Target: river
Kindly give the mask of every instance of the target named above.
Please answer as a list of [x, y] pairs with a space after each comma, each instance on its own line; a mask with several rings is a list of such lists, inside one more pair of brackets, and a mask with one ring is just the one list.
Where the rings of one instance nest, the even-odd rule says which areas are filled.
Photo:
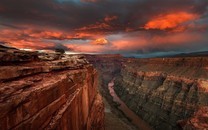
[[119, 104], [120, 104], [118, 108], [119, 109], [124, 113], [126, 117], [127, 117], [131, 120], [134, 125], [138, 127], [138, 129], [145, 130], [152, 130], [152, 128], [144, 121], [139, 117], [131, 110], [127, 107], [127, 106], [117, 95], [114, 90], [114, 78], [108, 85], [108, 87], [110, 94], [113, 98], [113, 101]]

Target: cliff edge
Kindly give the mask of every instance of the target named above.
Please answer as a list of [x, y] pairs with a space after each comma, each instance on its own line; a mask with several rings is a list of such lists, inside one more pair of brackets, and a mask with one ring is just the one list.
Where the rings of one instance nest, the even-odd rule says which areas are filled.
[[88, 63], [84, 57], [75, 55], [71, 56], [70, 55], [52, 54], [33, 52], [28, 52], [19, 50], [12, 48], [0, 47], [0, 121], [0, 127], [2, 130], [11, 129], [57, 129], [80, 130], [80, 129], [93, 130], [104, 129], [104, 105], [101, 97], [97, 91], [97, 72], [92, 65]]

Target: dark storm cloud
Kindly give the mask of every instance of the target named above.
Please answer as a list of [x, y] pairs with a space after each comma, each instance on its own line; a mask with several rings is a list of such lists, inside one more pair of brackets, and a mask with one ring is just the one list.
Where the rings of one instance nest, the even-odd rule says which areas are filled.
[[89, 24], [93, 21], [102, 17], [98, 15], [97, 11], [94, 10], [99, 7], [95, 7], [84, 5], [80, 5], [72, 1], [68, 1], [60, 3], [56, 1], [48, 0], [39, 1], [35, 0], [22, 0], [18, 1], [14, 0], [1, 0], [0, 5], [3, 9], [0, 12], [0, 17], [2, 17], [4, 23], [23, 24], [29, 24], [36, 25], [53, 27], [63, 29], [70, 29], [79, 27], [85, 24]]
[[[206, 36], [208, 33], [207, 27], [208, 27], [208, 0], [40, 0], [0, 0], [0, 41], [19, 48], [49, 49], [53, 49], [58, 46], [66, 50], [71, 50], [75, 51], [86, 52], [129, 53], [133, 52], [142, 54], [162, 52], [167, 53], [174, 51], [188, 51], [206, 49], [208, 39]], [[99, 45], [92, 44], [89, 42], [99, 41], [99, 39], [105, 39], [111, 44], [105, 45]], [[82, 40], [81, 44], [78, 43]]]
[[[149, 19], [153, 16], [161, 13], [180, 10], [184, 10], [202, 15], [205, 13], [208, 1], [204, 0], [156, 0], [158, 1], [152, 0], [97, 0], [98, 1], [93, 0], [82, 2], [84, 1], [72, 0], [57, 1], [55, 0], [44, 0], [40, 1], [34, 0], [1, 0], [0, 5], [0, 12], [1, 24], [7, 26], [7, 24], [15, 26], [19, 25], [31, 25], [47, 27], [62, 29], [66, 31], [71, 31], [71, 30], [87, 26], [91, 24], [96, 24], [96, 22], [102, 23], [104, 18], [108, 15], [116, 16], [119, 18], [108, 24], [113, 28], [105, 29], [107, 28], [102, 28], [98, 31], [110, 32], [119, 31], [124, 31], [128, 27], [137, 30], [139, 26], [141, 26]], [[95, 29], [91, 31], [96, 31]]]
[[10, 24], [4, 23], [0, 23], [0, 26], [9, 27], [9, 28], [18, 29], [23, 29], [23, 28]]

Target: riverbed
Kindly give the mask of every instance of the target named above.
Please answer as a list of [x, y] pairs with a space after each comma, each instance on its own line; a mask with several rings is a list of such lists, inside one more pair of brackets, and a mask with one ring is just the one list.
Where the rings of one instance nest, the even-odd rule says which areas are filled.
[[118, 105], [119, 103], [118, 109], [120, 109], [125, 115], [128, 119], [130, 119], [133, 124], [137, 127], [139, 128], [137, 129], [146, 130], [152, 130], [152, 128], [144, 121], [139, 117], [131, 110], [127, 107], [127, 106], [117, 95], [114, 90], [114, 80], [115, 79], [111, 80], [111, 83], [110, 81], [108, 85], [108, 89], [110, 93], [110, 94], [113, 98], [113, 101], [117, 103]]

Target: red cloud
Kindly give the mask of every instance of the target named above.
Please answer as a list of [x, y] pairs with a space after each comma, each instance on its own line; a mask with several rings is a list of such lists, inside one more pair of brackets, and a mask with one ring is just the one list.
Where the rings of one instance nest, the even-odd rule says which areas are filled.
[[22, 30], [10, 29], [2, 29], [0, 32], [1, 38], [0, 36], [0, 41], [6, 42], [9, 45], [14, 47], [19, 48], [37, 49], [47, 49], [52, 48], [56, 45], [55, 44], [50, 42], [44, 41], [44, 39], [62, 39], [62, 40], [67, 38], [71, 38], [72, 36], [65, 34], [61, 32], [53, 31], [39, 31], [31, 29]]
[[176, 13], [162, 14], [158, 16], [157, 16], [149, 21], [145, 24], [144, 28], [148, 30], [151, 29], [156, 29], [163, 30], [172, 29], [178, 32], [182, 31], [186, 28], [182, 26], [180, 26], [180, 24], [193, 20], [197, 19], [199, 16], [196, 14], [194, 14], [186, 12], [178, 12]]

